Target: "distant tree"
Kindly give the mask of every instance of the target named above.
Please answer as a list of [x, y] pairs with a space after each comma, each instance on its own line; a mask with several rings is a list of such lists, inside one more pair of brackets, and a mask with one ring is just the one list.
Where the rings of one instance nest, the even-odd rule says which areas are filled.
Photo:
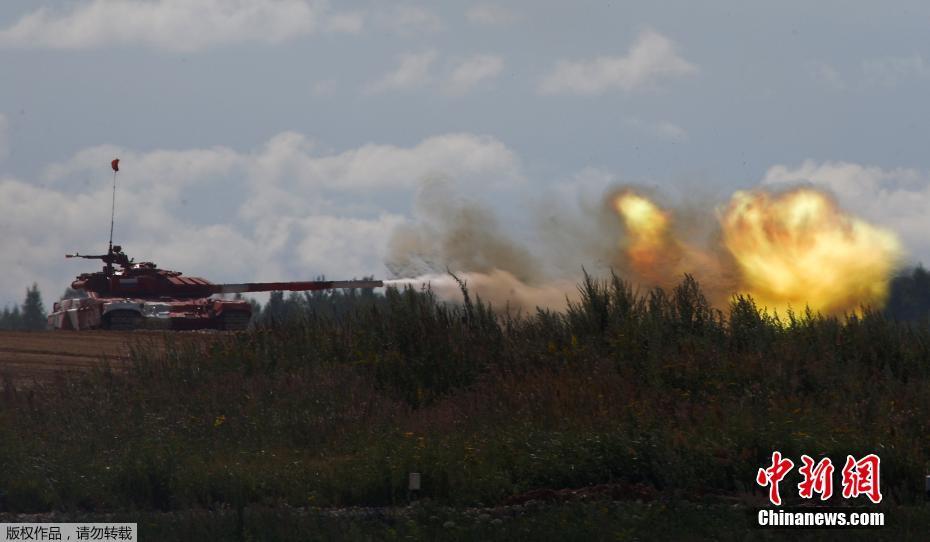
[[284, 293], [280, 290], [271, 292], [268, 300], [261, 312], [262, 320], [263, 322], [271, 324], [284, 322], [285, 314], [285, 304]]
[[930, 273], [920, 265], [908, 273], [903, 274], [896, 277], [891, 281], [889, 298], [884, 311], [888, 316], [901, 321], [925, 321], [930, 320]]
[[21, 314], [19, 306], [14, 306], [12, 310], [6, 307], [0, 315], [0, 329], [9, 330], [19, 330], [23, 327]]
[[300, 317], [304, 313], [306, 306], [302, 295], [297, 292], [291, 292], [287, 298], [284, 305], [284, 317], [285, 321], [294, 321]]
[[[260, 321], [266, 324], [282, 324], [299, 320], [305, 314], [308, 309], [308, 305], [304, 295], [297, 292], [291, 292], [286, 298], [283, 291], [275, 291], [270, 294], [269, 299], [264, 308], [259, 311], [261, 319]], [[253, 315], [253, 322], [259, 322]]]
[[22, 305], [22, 328], [29, 330], [38, 330], [45, 329], [47, 324], [47, 315], [41, 298], [41, 294], [35, 282], [32, 287], [27, 290], [25, 299]]
[[[292, 323], [303, 319], [320, 317], [340, 319], [359, 309], [379, 304], [384, 302], [384, 295], [377, 293], [374, 288], [350, 289], [318, 290], [291, 293], [287, 295], [283, 292], [272, 292], [266, 304], [261, 309], [257, 303], [253, 303], [253, 323], [272, 325]], [[314, 277], [313, 281], [326, 281], [325, 275]], [[374, 280], [371, 276], [361, 280]]]
[[256, 323], [262, 321], [263, 312], [261, 304], [257, 301], [255, 299], [249, 298], [248, 301], [250, 303], [252, 310], [250, 323], [254, 325]]

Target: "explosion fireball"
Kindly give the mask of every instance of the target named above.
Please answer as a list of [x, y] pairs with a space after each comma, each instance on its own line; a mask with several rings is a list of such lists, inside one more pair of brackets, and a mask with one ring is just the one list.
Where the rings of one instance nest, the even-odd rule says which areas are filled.
[[[830, 314], [857, 311], [863, 306], [881, 307], [888, 294], [888, 280], [901, 255], [901, 247], [893, 233], [865, 222], [842, 211], [827, 194], [808, 188], [800, 188], [792, 191], [776, 194], [760, 191], [741, 191], [734, 194], [729, 203], [718, 215], [724, 251], [716, 256], [707, 251], [676, 240], [670, 227], [670, 215], [642, 196], [628, 192], [616, 196], [613, 202], [627, 229], [629, 241], [624, 250], [635, 271], [647, 280], [655, 277], [654, 265], [672, 261], [716, 263], [716, 269], [735, 267], [736, 284], [727, 296], [742, 293], [750, 294], [761, 306], [784, 313], [786, 309], [802, 310], [808, 305], [812, 310]], [[684, 272], [699, 273], [702, 269], [685, 269]]]
[[637, 273], [655, 279], [658, 266], [668, 267], [678, 259], [680, 248], [670, 234], [670, 215], [659, 208], [655, 203], [644, 197], [627, 190], [614, 198], [614, 207], [623, 220], [629, 236], [628, 243], [625, 249], [631, 265]]
[[855, 311], [864, 305], [883, 306], [888, 292], [888, 279], [901, 256], [901, 247], [894, 234], [843, 212], [831, 198], [821, 192], [804, 188], [777, 195], [760, 192], [736, 192], [721, 219], [724, 243], [737, 264], [745, 289], [762, 305], [781, 310], [789, 306], [799, 308], [808, 305], [813, 309], [828, 313]]

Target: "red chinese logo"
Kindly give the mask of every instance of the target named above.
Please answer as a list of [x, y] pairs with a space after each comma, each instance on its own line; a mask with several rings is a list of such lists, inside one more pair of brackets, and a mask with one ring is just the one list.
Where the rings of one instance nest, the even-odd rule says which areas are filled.
[[803, 454], [801, 458], [803, 463], [799, 470], [803, 478], [802, 482], [798, 484], [799, 493], [800, 497], [808, 499], [812, 498], [814, 493], [820, 493], [820, 500], [827, 500], [833, 495], [833, 475], [834, 469], [832, 462], [829, 458], [825, 458], [815, 465], [813, 458]]
[[880, 458], [874, 454], [870, 454], [857, 461], [849, 454], [842, 472], [843, 484], [843, 498], [855, 498], [862, 494], [866, 495], [873, 503], [879, 503], [882, 498], [879, 486], [879, 476]]
[[[870, 454], [857, 461], [853, 456], [848, 455], [842, 471], [842, 497], [846, 499], [855, 498], [864, 495], [877, 505], [882, 499], [880, 488], [880, 458], [875, 454]], [[800, 498], [813, 499], [815, 493], [820, 495], [820, 500], [825, 501], [833, 497], [833, 476], [835, 468], [830, 458], [824, 458], [817, 462], [810, 456], [802, 454], [801, 458], [802, 464], [798, 470], [803, 480], [797, 485]], [[782, 502], [779, 490], [779, 484], [795, 465], [790, 459], [782, 457], [781, 452], [773, 451], [771, 466], [759, 469], [755, 480], [760, 486], [769, 488], [769, 501], [778, 507]]]
[[793, 467], [794, 463], [789, 459], [782, 459], [780, 452], [774, 451], [772, 454], [772, 465], [767, 469], [759, 469], [756, 480], [759, 485], [764, 487], [769, 485], [769, 499], [775, 505], [780, 505], [781, 501], [778, 484]]

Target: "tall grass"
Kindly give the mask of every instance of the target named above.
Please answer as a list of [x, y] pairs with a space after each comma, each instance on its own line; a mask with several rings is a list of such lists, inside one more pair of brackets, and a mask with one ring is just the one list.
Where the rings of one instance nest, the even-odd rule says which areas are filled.
[[386, 505], [408, 503], [407, 473], [423, 473], [422, 496], [449, 505], [495, 505], [525, 491], [611, 484], [641, 484], [669, 495], [695, 499], [710, 494], [763, 494], [752, 480], [775, 448], [796, 459], [803, 453], [843, 460], [846, 454], [878, 453], [882, 459], [882, 489], [889, 503], [914, 503], [922, 499], [930, 445], [930, 332], [927, 328], [896, 323], [871, 310], [843, 319], [803, 312], [778, 315], [764, 313], [747, 297], [736, 298], [726, 312], [712, 308], [690, 276], [671, 291], [638, 292], [615, 275], [603, 280], [585, 276], [578, 300], [565, 312], [499, 313], [476, 297], [456, 306], [440, 303], [430, 291], [387, 289], [384, 295], [312, 295], [291, 318], [204, 343], [169, 340], [166, 352], [138, 343], [127, 372], [99, 371], [21, 390], [5, 385], [0, 404], [0, 511], [166, 510], [258, 504], [303, 506]]

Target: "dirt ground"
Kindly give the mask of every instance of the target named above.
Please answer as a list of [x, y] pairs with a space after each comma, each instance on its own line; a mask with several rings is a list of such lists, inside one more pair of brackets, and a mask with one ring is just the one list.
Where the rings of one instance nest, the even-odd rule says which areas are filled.
[[[10, 379], [18, 386], [27, 386], [37, 381], [51, 380], [57, 372], [86, 370], [106, 362], [117, 369], [125, 365], [131, 344], [164, 345], [166, 334], [173, 332], [155, 331], [79, 331], [42, 331], [32, 332], [0, 331], [0, 376]], [[189, 340], [203, 340], [210, 335], [184, 333], [184, 337]], [[171, 336], [178, 337], [176, 332]]]

